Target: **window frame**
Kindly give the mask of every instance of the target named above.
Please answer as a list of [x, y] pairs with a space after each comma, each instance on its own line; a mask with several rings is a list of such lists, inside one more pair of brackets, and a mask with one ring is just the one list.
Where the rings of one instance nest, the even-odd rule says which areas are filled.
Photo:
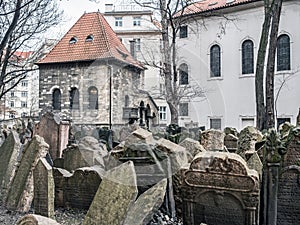
[[179, 32], [179, 38], [182, 39], [183, 38], [187, 38], [188, 36], [188, 26], [186, 25], [182, 25], [181, 27], [180, 25]]
[[[210, 129], [222, 130], [222, 118], [209, 118], [209, 125]], [[216, 127], [217, 126], [213, 126], [214, 122], [216, 122], [217, 120], [220, 126]]]
[[133, 25], [134, 27], [141, 26], [141, 18], [142, 20], [141, 16], [137, 16], [133, 17]]
[[[278, 72], [281, 71], [286, 71], [291, 70], [291, 43], [289, 35], [285, 34], [281, 34], [277, 39], [276, 54], [276, 68]], [[285, 40], [283, 39], [286, 38], [287, 42], [283, 42], [280, 40]]]
[[70, 109], [73, 110], [78, 110], [80, 106], [79, 93], [79, 92], [78, 88], [71, 88], [70, 93], [69, 91], [70, 96], [69, 94], [70, 102]]
[[[91, 110], [98, 110], [99, 108], [98, 90], [95, 86], [92, 86], [88, 88], [88, 108]], [[95, 91], [95, 93], [92, 93], [92, 91]]]
[[188, 117], [189, 115], [189, 103], [187, 102], [181, 102], [183, 103], [179, 103], [178, 115], [182, 117]]
[[[220, 78], [221, 76], [221, 47], [217, 44], [215, 44], [210, 47], [210, 78]], [[214, 50], [215, 49], [217, 50]]]
[[242, 75], [245, 75], [254, 74], [254, 44], [252, 40], [248, 39], [244, 41], [243, 40], [242, 47]]
[[139, 38], [135, 38], [133, 39], [135, 43], [135, 50], [136, 52], [140, 52], [141, 50], [141, 39]]
[[123, 17], [115, 17], [115, 27], [123, 27]]
[[61, 110], [61, 90], [59, 88], [55, 88], [52, 93], [52, 104], [53, 110]]
[[24, 87], [28, 87], [28, 80], [22, 80], [21, 82], [21, 86]]
[[167, 119], [167, 107], [165, 106], [159, 106], [159, 117], [160, 121], [166, 121]]
[[189, 83], [189, 68], [187, 64], [185, 63], [181, 63], [183, 64], [180, 64], [178, 71], [179, 69], [179, 85], [188, 85]]

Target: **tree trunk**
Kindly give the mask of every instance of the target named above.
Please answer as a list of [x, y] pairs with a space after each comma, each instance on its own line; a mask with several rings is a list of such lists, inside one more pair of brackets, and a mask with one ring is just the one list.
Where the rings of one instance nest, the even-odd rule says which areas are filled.
[[268, 129], [274, 127], [275, 127], [275, 121], [274, 100], [274, 81], [275, 63], [275, 59], [277, 43], [278, 30], [282, 5], [282, 0], [274, 0], [274, 4], [273, 17], [272, 21], [270, 38], [269, 43], [269, 47], [268, 60], [266, 74], [266, 81], [265, 85], [266, 89], [266, 128]]
[[266, 120], [265, 115], [266, 113], [264, 95], [264, 66], [266, 55], [266, 51], [268, 43], [268, 39], [270, 27], [271, 20], [272, 16], [271, 11], [271, 6], [269, 5], [265, 2], [265, 14], [264, 21], [261, 34], [259, 47], [258, 52], [256, 67], [255, 82], [256, 106], [256, 125], [259, 130], [263, 130], [265, 127], [265, 122]]

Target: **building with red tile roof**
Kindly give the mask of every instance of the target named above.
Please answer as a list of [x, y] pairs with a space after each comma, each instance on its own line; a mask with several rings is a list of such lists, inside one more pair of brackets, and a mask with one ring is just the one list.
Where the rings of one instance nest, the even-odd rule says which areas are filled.
[[76, 124], [94, 124], [101, 125], [124, 124], [129, 122], [131, 110], [137, 113], [139, 105], [142, 101], [146, 104], [155, 112], [156, 108], [155, 104], [147, 94], [141, 94], [140, 89], [143, 88], [144, 69], [143, 65], [132, 56], [122, 43], [100, 12], [84, 13], [48, 54], [37, 63], [40, 71], [40, 91], [39, 89], [40, 100], [39, 104], [41, 109], [50, 108], [57, 112], [66, 116]]

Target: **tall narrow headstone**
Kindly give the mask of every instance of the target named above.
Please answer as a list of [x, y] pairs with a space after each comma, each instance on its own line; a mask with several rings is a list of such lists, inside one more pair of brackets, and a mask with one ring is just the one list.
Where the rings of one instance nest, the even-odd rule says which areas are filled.
[[84, 220], [83, 225], [89, 225], [93, 224], [102, 225], [119, 225], [123, 223], [126, 217], [126, 213], [136, 199], [138, 192], [137, 187], [136, 176], [133, 163], [129, 161], [107, 172], [101, 183], [97, 192]]
[[0, 148], [0, 199], [4, 199], [6, 195], [9, 186], [14, 176], [17, 165], [17, 160], [19, 153], [20, 155], [20, 150], [21, 144], [17, 134], [15, 131], [12, 131], [7, 138]]
[[48, 151], [49, 145], [45, 142], [43, 138], [37, 135], [36, 134], [31, 141], [26, 144], [20, 163], [16, 171], [16, 173], [10, 185], [7, 196], [6, 203], [7, 208], [11, 210], [16, 210], [20, 211], [25, 212], [29, 210], [33, 199], [33, 171], [40, 157], [45, 157]]
[[161, 205], [162, 205], [166, 191], [167, 183], [167, 179], [164, 179], [149, 189], [141, 195], [139, 197], [132, 207], [129, 210], [125, 220], [124, 225], [143, 224], [148, 224], [152, 218], [152, 217], [158, 210]]
[[54, 218], [54, 185], [54, 181], [53, 177], [52, 168], [46, 160], [45, 158], [40, 158], [40, 159], [34, 170], [34, 208], [35, 214], [45, 216], [50, 218]]

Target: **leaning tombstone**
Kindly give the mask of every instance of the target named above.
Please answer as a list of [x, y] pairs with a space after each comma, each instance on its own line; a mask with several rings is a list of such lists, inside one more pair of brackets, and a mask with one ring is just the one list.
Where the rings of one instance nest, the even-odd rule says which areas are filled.
[[45, 216], [50, 218], [54, 218], [54, 192], [55, 190], [54, 185], [54, 181], [53, 177], [52, 168], [46, 160], [45, 158], [40, 158], [40, 159], [34, 170], [34, 208], [35, 214]]
[[68, 171], [64, 169], [60, 168], [55, 168], [54, 166], [53, 170], [53, 174], [55, 186], [55, 202], [54, 200], [55, 207], [63, 207], [65, 206], [65, 202], [64, 195], [65, 185], [67, 178], [72, 176], [72, 174]]
[[133, 163], [129, 161], [107, 172], [101, 183], [92, 203], [88, 211], [84, 220], [83, 225], [97, 224], [98, 225], [119, 225], [123, 223], [125, 219], [128, 210], [134, 202], [137, 196], [138, 192], [137, 187], [136, 176]]
[[27, 212], [30, 208], [33, 198], [33, 171], [40, 157], [45, 157], [48, 151], [49, 145], [45, 142], [43, 138], [37, 135], [29, 142], [28, 142], [24, 148], [24, 152], [22, 158], [16, 171], [16, 173], [10, 185], [7, 196], [6, 203], [7, 208], [11, 210], [17, 210], [23, 212]]
[[15, 131], [12, 131], [5, 140], [1, 147], [0, 148], [0, 199], [4, 199], [7, 193], [7, 191], [14, 176], [17, 165], [17, 160], [19, 153], [20, 155], [20, 150], [21, 144], [18, 135]]
[[202, 145], [197, 141], [193, 139], [189, 138], [186, 138], [186, 139], [179, 143], [179, 145], [185, 148], [189, 154], [187, 154], [188, 156], [188, 161], [190, 162], [198, 153], [206, 151]]
[[200, 142], [203, 147], [208, 151], [224, 151], [224, 141], [225, 133], [219, 130], [214, 129], [210, 129], [200, 133]]
[[133, 205], [128, 211], [125, 221], [122, 225], [144, 224], [148, 224], [152, 218], [153, 216], [158, 210], [162, 204], [163, 203], [167, 185], [167, 179], [163, 179], [158, 183], [139, 196], [137, 200]]
[[257, 152], [254, 152], [247, 161], [247, 166], [248, 164], [249, 169], [252, 169], [258, 172], [260, 178], [262, 178], [263, 166], [263, 165]]
[[50, 218], [45, 217], [40, 215], [33, 214], [29, 214], [22, 217], [22, 218], [17, 221], [17, 225], [61, 225], [58, 223], [54, 220]]
[[181, 176], [182, 182], [181, 191], [183, 198], [183, 223], [190, 225], [198, 225], [202, 223], [213, 225], [242, 225], [257, 224], [258, 220], [259, 196], [259, 177], [256, 171], [249, 169], [245, 161], [239, 155], [232, 153], [206, 151], [197, 155], [188, 167], [181, 169]]

